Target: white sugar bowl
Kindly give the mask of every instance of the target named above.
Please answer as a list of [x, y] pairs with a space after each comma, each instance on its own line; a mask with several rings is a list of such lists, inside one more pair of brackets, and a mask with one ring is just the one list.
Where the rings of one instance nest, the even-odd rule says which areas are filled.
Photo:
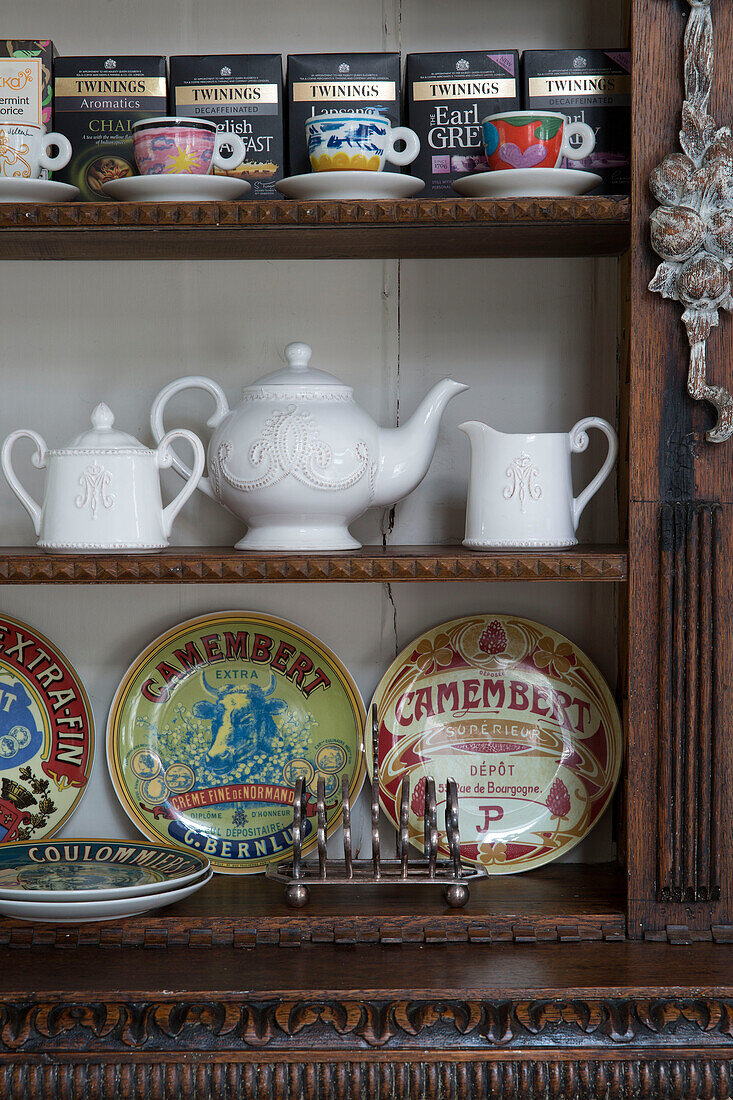
[[[13, 492], [32, 518], [40, 549], [55, 552], [155, 551], [166, 547], [174, 519], [194, 490], [203, 473], [205, 458], [203, 445], [195, 434], [185, 429], [169, 431], [155, 449], [147, 448], [133, 437], [114, 428], [114, 417], [107, 404], [99, 403], [91, 415], [92, 427], [63, 448], [51, 450], [36, 432], [24, 429], [14, 431], [4, 441], [0, 458], [2, 470]], [[176, 438], [187, 439], [194, 453], [193, 467], [183, 488], [167, 507], [163, 508], [158, 471], [171, 465], [172, 455], [169, 444]], [[43, 504], [39, 505], [22, 486], [12, 466], [11, 453], [14, 442], [23, 437], [31, 439], [37, 448], [31, 460], [35, 468], [48, 470]]]

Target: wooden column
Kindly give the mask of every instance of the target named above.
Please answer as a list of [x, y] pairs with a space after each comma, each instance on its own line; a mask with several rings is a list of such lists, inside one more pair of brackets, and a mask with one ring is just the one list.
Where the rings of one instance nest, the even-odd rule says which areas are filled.
[[[634, 78], [631, 308], [632, 312], [629, 447], [630, 468], [629, 681], [626, 828], [628, 848], [628, 915], [630, 936], [639, 937], [670, 929], [709, 932], [712, 927], [733, 923], [730, 880], [733, 851], [733, 817], [727, 793], [733, 760], [730, 695], [732, 651], [726, 606], [730, 603], [733, 572], [732, 494], [733, 486], [733, 440], [711, 444], [704, 437], [715, 421], [712, 407], [687, 396], [690, 351], [679, 305], [647, 289], [660, 261], [650, 247], [649, 218], [657, 204], [649, 192], [649, 174], [668, 154], [678, 152], [683, 92], [683, 37], [690, 6], [682, 0], [634, 0]], [[716, 54], [720, 60], [709, 111], [720, 125], [730, 124], [732, 115], [726, 60], [733, 49], [733, 7], [723, 0], [712, 0]], [[733, 319], [724, 312], [708, 343], [708, 382], [733, 389], [730, 347]]]

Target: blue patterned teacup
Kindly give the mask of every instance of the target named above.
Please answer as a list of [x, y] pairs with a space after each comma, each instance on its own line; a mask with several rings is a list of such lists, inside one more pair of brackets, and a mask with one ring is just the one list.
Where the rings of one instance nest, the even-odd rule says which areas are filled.
[[[311, 167], [314, 172], [327, 171], [383, 171], [385, 161], [402, 167], [412, 162], [419, 153], [420, 143], [417, 134], [407, 127], [393, 127], [388, 119], [379, 114], [322, 114], [305, 121], [306, 136]], [[402, 151], [395, 150], [395, 143], [401, 140], [406, 146]]]

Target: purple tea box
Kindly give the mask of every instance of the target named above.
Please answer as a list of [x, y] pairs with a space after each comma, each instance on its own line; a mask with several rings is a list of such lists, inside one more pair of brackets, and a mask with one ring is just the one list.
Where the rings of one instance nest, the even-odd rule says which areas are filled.
[[0, 45], [0, 122], [14, 122], [29, 125], [45, 125], [48, 132], [52, 129], [53, 84], [52, 79], [53, 60], [56, 55], [54, 44], [48, 40], [1, 40]]
[[573, 121], [581, 121], [591, 126], [596, 136], [596, 146], [592, 154], [580, 161], [564, 162], [562, 167], [583, 169], [599, 174], [603, 181], [593, 194], [625, 194], [630, 190], [631, 85], [631, 53], [626, 50], [547, 50], [525, 51], [523, 58], [523, 107], [530, 109], [560, 112]]

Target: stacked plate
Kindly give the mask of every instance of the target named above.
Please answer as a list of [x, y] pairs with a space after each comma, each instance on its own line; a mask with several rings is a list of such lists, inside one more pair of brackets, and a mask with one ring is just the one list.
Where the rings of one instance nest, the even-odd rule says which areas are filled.
[[173, 904], [189, 896], [208, 883], [213, 874], [208, 859], [200, 855], [161, 845], [115, 840], [64, 839], [54, 841], [1, 845], [0, 850], [0, 913], [17, 919], [53, 923], [81, 923], [122, 918]]

